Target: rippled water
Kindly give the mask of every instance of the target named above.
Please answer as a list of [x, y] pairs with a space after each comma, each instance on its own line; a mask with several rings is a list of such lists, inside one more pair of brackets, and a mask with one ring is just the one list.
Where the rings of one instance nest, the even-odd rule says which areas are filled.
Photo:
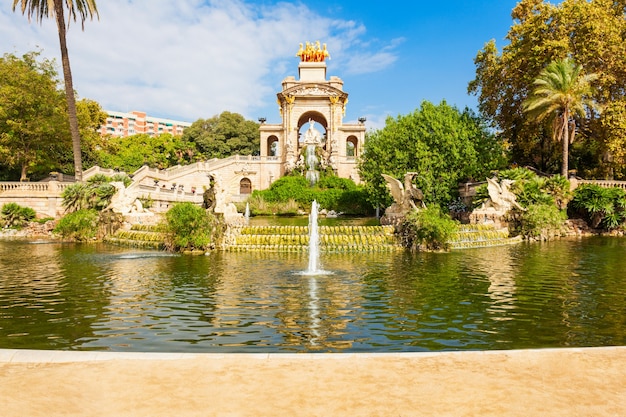
[[0, 241], [0, 348], [74, 349], [81, 350], [217, 352], [349, 352], [502, 349], [544, 347], [626, 345], [626, 238], [591, 238], [578, 241], [562, 241], [460, 251], [444, 254], [321, 254], [321, 268], [331, 273], [312, 277], [302, 273], [308, 263], [305, 254], [253, 253], [220, 253], [199, 257], [133, 250], [104, 245], [84, 245], [49, 242]]

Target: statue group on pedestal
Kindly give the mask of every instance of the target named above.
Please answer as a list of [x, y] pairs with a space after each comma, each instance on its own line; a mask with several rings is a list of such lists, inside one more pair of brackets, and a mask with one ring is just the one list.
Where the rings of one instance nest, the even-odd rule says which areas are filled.
[[385, 214], [381, 219], [381, 224], [386, 225], [397, 225], [411, 210], [425, 207], [423, 192], [413, 184], [413, 178], [419, 173], [415, 172], [407, 172], [404, 176], [404, 184], [399, 180], [387, 174], [382, 174], [387, 183], [387, 186], [391, 193], [394, 199], [394, 203], [385, 210]]
[[314, 45], [313, 43], [307, 41], [304, 46], [300, 42], [300, 46], [296, 56], [300, 58], [302, 62], [323, 62], [326, 58], [330, 59], [330, 55], [328, 51], [325, 43], [320, 47], [320, 41], [316, 41]]

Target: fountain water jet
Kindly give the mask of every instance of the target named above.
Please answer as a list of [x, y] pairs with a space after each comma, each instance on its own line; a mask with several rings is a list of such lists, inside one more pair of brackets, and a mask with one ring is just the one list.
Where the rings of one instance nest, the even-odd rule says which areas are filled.
[[319, 262], [319, 237], [318, 214], [318, 202], [313, 201], [310, 215], [309, 216], [309, 254], [308, 269], [302, 273], [305, 275], [326, 275], [331, 273], [320, 269]]
[[312, 204], [312, 208], [309, 217], [309, 258], [307, 274], [313, 274], [319, 272], [319, 240], [318, 217], [318, 203], [314, 200]]

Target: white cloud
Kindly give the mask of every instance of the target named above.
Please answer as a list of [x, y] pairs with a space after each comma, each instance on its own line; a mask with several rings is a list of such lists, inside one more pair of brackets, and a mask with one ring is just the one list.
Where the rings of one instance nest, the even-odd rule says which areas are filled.
[[[295, 53], [300, 42], [320, 39], [328, 44], [332, 56], [328, 69], [343, 66], [343, 72], [351, 73], [379, 71], [393, 64], [396, 58], [394, 41], [375, 50], [363, 40], [365, 28], [357, 22], [332, 19], [320, 15], [303, 4], [281, 3], [261, 7], [240, 0], [188, 1], [152, 0], [128, 0], [98, 3], [100, 19], [85, 22], [85, 31], [81, 32], [80, 23], [72, 24], [68, 33], [68, 44], [75, 88], [81, 98], [95, 99], [106, 109], [123, 111], [142, 110], [152, 115], [192, 121], [214, 115], [226, 110], [240, 113], [252, 119], [269, 109], [275, 114], [275, 95], [285, 75], [294, 75], [297, 63]], [[52, 20], [39, 24], [29, 21], [18, 12], [12, 12], [8, 1], [0, 5], [0, 51], [20, 54], [41, 47], [46, 57], [56, 58], [60, 66], [57, 30]]]

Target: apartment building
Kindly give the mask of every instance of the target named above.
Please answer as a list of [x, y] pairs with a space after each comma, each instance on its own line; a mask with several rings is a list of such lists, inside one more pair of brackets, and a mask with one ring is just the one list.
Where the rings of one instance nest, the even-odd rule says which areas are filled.
[[125, 137], [137, 134], [146, 134], [153, 136], [168, 133], [175, 135], [181, 135], [186, 127], [189, 127], [192, 123], [186, 122], [147, 116], [145, 112], [133, 111], [127, 113], [105, 110], [108, 116], [104, 124], [100, 129], [101, 136]]

